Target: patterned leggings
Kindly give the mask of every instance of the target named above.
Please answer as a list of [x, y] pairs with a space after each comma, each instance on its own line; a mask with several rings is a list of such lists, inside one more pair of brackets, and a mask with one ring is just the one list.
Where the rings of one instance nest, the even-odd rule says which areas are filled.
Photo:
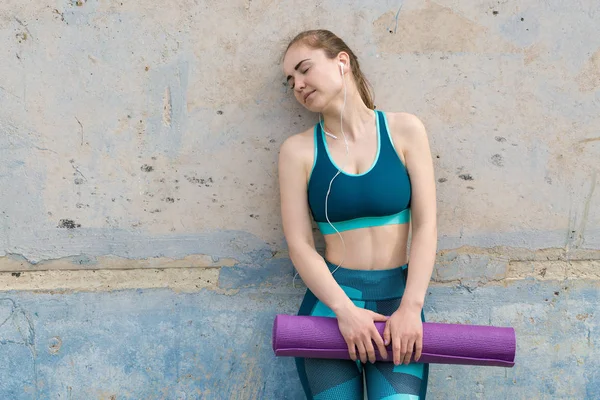
[[[307, 358], [296, 358], [296, 364], [301, 382], [308, 400], [362, 400], [364, 395], [363, 373], [368, 400], [424, 400], [427, 388], [428, 372], [428, 365], [416, 363], [396, 366], [391, 362], [380, 362], [363, 364], [359, 361]], [[406, 283], [407, 265], [388, 270], [354, 270], [338, 268], [334, 275], [335, 279], [356, 306], [368, 309], [384, 315], [390, 315], [399, 307]], [[334, 313], [308, 289], [301, 305], [298, 315], [309, 315], [335, 317]], [[336, 266], [328, 262], [329, 270], [334, 271]], [[387, 357], [392, 357], [389, 351]]]

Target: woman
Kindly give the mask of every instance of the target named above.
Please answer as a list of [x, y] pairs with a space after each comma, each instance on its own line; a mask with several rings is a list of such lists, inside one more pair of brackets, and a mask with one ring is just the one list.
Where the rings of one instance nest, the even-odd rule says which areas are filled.
[[[422, 307], [435, 260], [437, 235], [434, 173], [426, 131], [418, 118], [408, 113], [386, 113], [375, 110], [371, 93], [355, 55], [341, 39], [326, 30], [304, 31], [291, 41], [284, 56], [283, 71], [297, 100], [308, 110], [321, 114], [322, 118], [314, 127], [287, 139], [280, 149], [279, 174], [283, 228], [292, 262], [308, 288], [298, 314], [336, 317], [352, 360], [296, 359], [299, 376], [308, 399], [363, 399], [363, 372], [368, 399], [425, 399], [428, 365], [411, 362], [420, 358], [422, 345]], [[315, 249], [311, 226], [311, 214], [324, 236], [326, 248], [324, 260]], [[375, 327], [374, 321], [387, 321], [383, 339]], [[375, 347], [386, 358], [387, 362], [375, 362]], [[409, 268], [407, 243], [411, 224], [412, 232]], [[384, 346], [390, 343], [393, 350], [389, 355]]]

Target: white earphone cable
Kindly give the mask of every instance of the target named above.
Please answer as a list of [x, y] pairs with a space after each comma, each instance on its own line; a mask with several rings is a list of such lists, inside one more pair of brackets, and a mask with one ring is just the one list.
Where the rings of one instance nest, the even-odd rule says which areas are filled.
[[[346, 151], [346, 155], [343, 166], [338, 171], [331, 180], [329, 186], [326, 196], [325, 203], [325, 213], [326, 219], [329, 224], [335, 231], [339, 236], [341, 240], [343, 247], [343, 254], [341, 262], [337, 266], [331, 273], [334, 274], [342, 265], [345, 260], [346, 250], [346, 246], [343, 238], [341, 234], [337, 229], [331, 222], [328, 215], [328, 198], [331, 190], [332, 184], [335, 179], [342, 171], [345, 167], [348, 160], [349, 152], [349, 148], [347, 140], [343, 128], [343, 113], [345, 108], [346, 102], [346, 96], [347, 94], [345, 80], [345, 74], [342, 73], [343, 84], [344, 90], [344, 100], [342, 110], [340, 114], [340, 124], [342, 135], [344, 139], [345, 147]], [[320, 117], [321, 128], [324, 130], [322, 123], [322, 119]]]

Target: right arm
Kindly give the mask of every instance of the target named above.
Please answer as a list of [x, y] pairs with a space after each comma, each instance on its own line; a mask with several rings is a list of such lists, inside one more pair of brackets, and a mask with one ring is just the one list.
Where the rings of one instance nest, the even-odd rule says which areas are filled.
[[381, 336], [376, 329], [373, 321], [385, 321], [387, 317], [355, 306], [333, 277], [323, 258], [316, 251], [313, 238], [307, 194], [307, 183], [309, 172], [309, 165], [313, 165], [310, 155], [314, 151], [301, 134], [288, 138], [281, 147], [279, 157], [279, 178], [282, 220], [284, 233], [288, 246], [290, 258], [306, 286], [312, 291], [317, 298], [334, 312], [338, 320], [339, 329], [346, 341], [350, 356], [353, 360], [357, 359], [356, 348], [362, 362], [366, 362], [367, 356], [371, 362], [375, 362], [374, 341], [383, 357], [387, 359], [387, 353]]
[[307, 196], [307, 165], [309, 164], [304, 156], [307, 152], [302, 150], [306, 146], [301, 136], [297, 135], [286, 140], [281, 148], [279, 156], [279, 179], [283, 230], [288, 246], [290, 258], [306, 286], [314, 293], [317, 298], [331, 309], [335, 314], [354, 305], [332, 276], [323, 258], [317, 252], [315, 248], [310, 219]]

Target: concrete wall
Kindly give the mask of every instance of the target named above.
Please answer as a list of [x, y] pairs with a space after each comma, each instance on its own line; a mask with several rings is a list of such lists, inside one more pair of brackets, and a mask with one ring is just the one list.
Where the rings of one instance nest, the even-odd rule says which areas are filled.
[[0, 5], [0, 365], [0, 399], [301, 399], [292, 359], [275, 359], [270, 349], [270, 329], [274, 314], [296, 312], [304, 289], [291, 286], [292, 271], [280, 225], [276, 162], [279, 145], [286, 137], [315, 123], [316, 117], [302, 110], [285, 87], [279, 61], [288, 40], [300, 30], [323, 26], [341, 35], [356, 51], [374, 88], [378, 109], [416, 113], [428, 127], [434, 158], [439, 200], [439, 256], [425, 308], [429, 320], [514, 326], [518, 335], [517, 365], [512, 369], [446, 366], [432, 366], [430, 394], [433, 399], [600, 399], [598, 298], [600, 291], [600, 41], [597, 26], [600, 4], [592, 1], [530, 0], [521, 2], [450, 0], [276, 2], [264, 0], [244, 1], [57, 0], [42, 2], [3, 1]]

